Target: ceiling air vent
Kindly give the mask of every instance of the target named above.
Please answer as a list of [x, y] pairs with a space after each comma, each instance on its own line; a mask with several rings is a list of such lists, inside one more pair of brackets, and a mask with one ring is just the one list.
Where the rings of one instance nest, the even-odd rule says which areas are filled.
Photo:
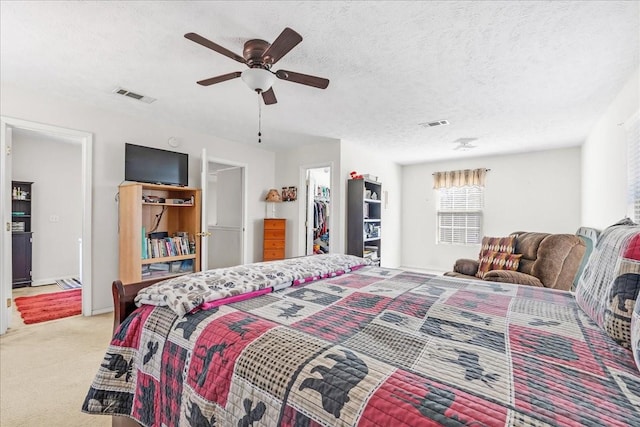
[[138, 94], [122, 88], [117, 87], [113, 92], [114, 93], [124, 96], [132, 98], [136, 100], [150, 104], [157, 100], [154, 98]]
[[421, 123], [418, 125], [425, 127], [425, 128], [432, 127], [440, 126], [449, 125], [449, 124], [448, 120], [439, 120], [437, 121]]

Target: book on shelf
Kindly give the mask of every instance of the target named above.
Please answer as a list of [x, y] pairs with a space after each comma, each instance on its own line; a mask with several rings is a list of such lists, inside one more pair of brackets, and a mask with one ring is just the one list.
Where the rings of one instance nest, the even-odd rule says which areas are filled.
[[180, 256], [184, 255], [195, 254], [195, 244], [192, 246], [187, 234], [182, 236], [177, 236], [161, 238], [147, 238], [144, 240], [142, 254], [142, 259]]
[[150, 265], [142, 265], [141, 272], [141, 276], [145, 277], [151, 275], [151, 272]]
[[141, 243], [141, 251], [142, 259], [147, 259], [148, 255], [147, 250], [148, 248], [146, 240], [146, 228], [142, 226]]
[[149, 270], [153, 272], [154, 271], [160, 271], [169, 272], [170, 270], [170, 263], [165, 263], [161, 262], [159, 263], [149, 264]]
[[188, 260], [184, 260], [180, 261], [180, 272], [188, 273], [189, 272], [193, 272], [194, 267], [193, 264], [193, 259], [186, 259]]
[[373, 260], [377, 260], [378, 258], [378, 247], [376, 246], [365, 246], [363, 252], [363, 258], [365, 258]]

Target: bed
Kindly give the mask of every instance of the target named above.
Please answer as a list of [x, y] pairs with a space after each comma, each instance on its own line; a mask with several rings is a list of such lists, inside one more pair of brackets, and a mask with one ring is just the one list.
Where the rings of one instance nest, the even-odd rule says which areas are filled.
[[[495, 426], [640, 425], [640, 375], [632, 352], [615, 341], [581, 306], [573, 293], [542, 288], [452, 278], [366, 265], [364, 259], [343, 255], [319, 255], [192, 274], [163, 282], [124, 286], [114, 282], [117, 328], [83, 404], [83, 412], [127, 417], [144, 426]], [[129, 313], [134, 300], [141, 306]], [[596, 268], [583, 272], [587, 280]]]

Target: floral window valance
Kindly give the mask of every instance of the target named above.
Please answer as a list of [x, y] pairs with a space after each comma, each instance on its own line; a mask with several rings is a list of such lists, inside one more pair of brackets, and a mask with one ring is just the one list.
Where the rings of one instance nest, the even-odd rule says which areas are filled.
[[488, 169], [483, 168], [471, 170], [472, 169], [438, 172], [433, 174], [434, 180], [434, 189], [470, 186], [475, 186], [484, 187], [485, 183], [485, 176]]

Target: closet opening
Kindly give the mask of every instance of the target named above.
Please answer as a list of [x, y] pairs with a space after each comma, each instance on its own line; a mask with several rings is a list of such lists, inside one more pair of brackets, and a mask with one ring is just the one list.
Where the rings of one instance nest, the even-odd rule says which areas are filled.
[[306, 170], [306, 219], [305, 223], [306, 233], [306, 255], [330, 253], [330, 240], [331, 220], [330, 216], [331, 190], [331, 166], [311, 168]]

